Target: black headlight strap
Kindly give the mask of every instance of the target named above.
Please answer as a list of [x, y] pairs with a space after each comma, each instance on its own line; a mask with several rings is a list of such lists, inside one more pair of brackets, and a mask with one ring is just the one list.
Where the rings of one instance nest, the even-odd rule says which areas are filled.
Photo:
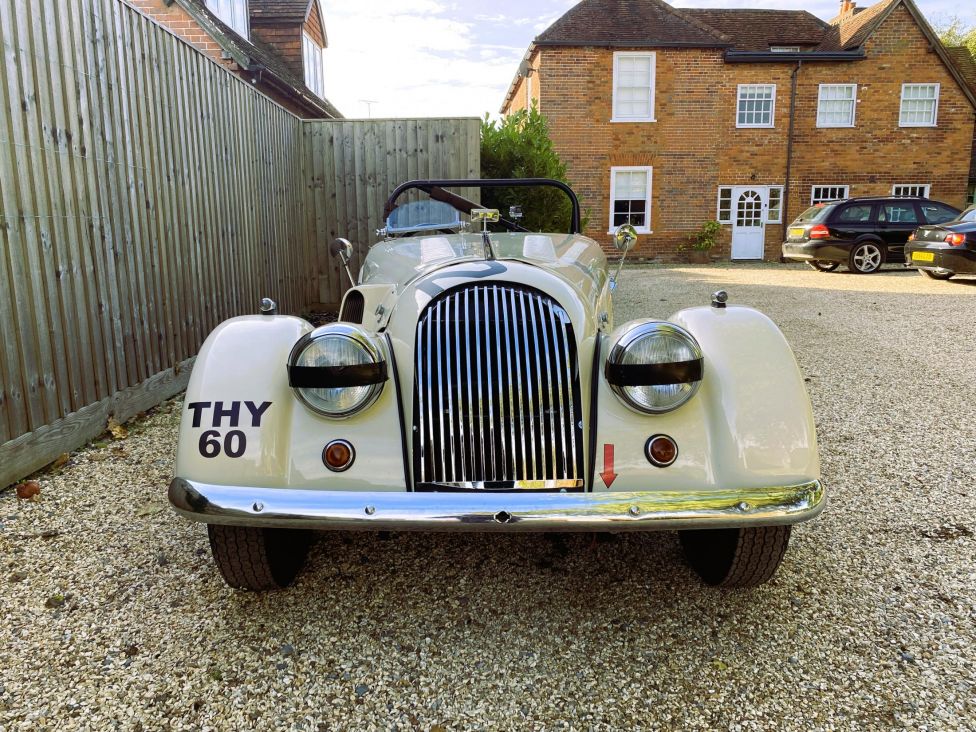
[[703, 374], [703, 358], [685, 361], [655, 364], [620, 364], [606, 363], [605, 374], [608, 383], [617, 386], [652, 386], [700, 382]]
[[294, 366], [288, 366], [289, 387], [295, 388], [318, 389], [327, 388], [339, 388], [358, 387], [384, 383], [388, 378], [388, 370], [386, 360], [378, 363], [322, 367]]

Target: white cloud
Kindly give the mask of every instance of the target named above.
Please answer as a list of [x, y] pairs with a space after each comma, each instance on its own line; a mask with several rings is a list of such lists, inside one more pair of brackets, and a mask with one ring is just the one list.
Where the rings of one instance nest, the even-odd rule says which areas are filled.
[[371, 100], [373, 117], [436, 116], [478, 116], [497, 110], [523, 51], [517, 47], [481, 42], [477, 36], [478, 23], [458, 19], [456, 9], [435, 0], [371, 0], [352, 4], [346, 0], [323, 0], [330, 42], [326, 55], [326, 96], [348, 117], [367, 116], [367, 106], [362, 100]]

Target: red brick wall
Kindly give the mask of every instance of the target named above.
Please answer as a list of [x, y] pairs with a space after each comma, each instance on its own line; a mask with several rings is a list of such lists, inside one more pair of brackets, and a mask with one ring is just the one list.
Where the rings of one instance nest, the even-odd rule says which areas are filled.
[[[792, 63], [758, 64], [726, 64], [719, 49], [650, 49], [656, 51], [655, 123], [611, 123], [613, 50], [602, 48], [544, 48], [539, 51], [539, 74], [533, 77], [533, 87], [541, 91], [541, 108], [549, 118], [555, 146], [570, 169], [570, 177], [590, 217], [587, 234], [609, 247], [610, 166], [653, 165], [651, 236], [642, 236], [635, 256], [673, 259], [703, 222], [716, 219], [717, 188], [721, 185], [784, 185]], [[931, 197], [961, 207], [966, 195], [969, 150], [974, 136], [974, 110], [903, 6], [898, 8], [871, 37], [862, 62], [804, 63], [798, 78], [792, 170], [788, 215], [793, 218], [809, 204], [813, 184], [849, 184], [851, 195], [888, 194], [893, 183], [931, 183]], [[901, 83], [941, 83], [937, 128], [899, 128]], [[816, 128], [819, 83], [858, 83], [855, 128]], [[775, 128], [739, 128], [735, 126], [737, 85], [741, 83], [776, 84]], [[766, 259], [777, 259], [786, 222], [766, 225]], [[730, 227], [725, 226], [713, 255], [730, 257]], [[518, 88], [511, 108], [524, 105], [524, 88]]]
[[222, 58], [222, 49], [184, 9], [175, 3], [169, 5], [163, 0], [124, 0], [129, 4], [195, 47], [215, 61], [236, 70], [236, 64]]

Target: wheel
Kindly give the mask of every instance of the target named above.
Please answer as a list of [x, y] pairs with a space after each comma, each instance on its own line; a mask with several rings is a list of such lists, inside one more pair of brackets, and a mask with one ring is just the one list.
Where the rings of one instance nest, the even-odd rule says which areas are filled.
[[715, 586], [730, 587], [753, 587], [767, 582], [776, 572], [786, 552], [792, 527], [785, 525], [731, 529], [689, 530], [678, 532], [687, 561], [705, 583]]
[[310, 540], [308, 532], [299, 530], [265, 528], [208, 524], [208, 532], [213, 558], [226, 583], [233, 588], [259, 591], [283, 588], [290, 584], [305, 564]]
[[868, 274], [876, 272], [881, 267], [884, 262], [884, 255], [879, 244], [872, 241], [855, 244], [851, 251], [848, 263], [848, 269], [852, 272], [864, 274]]
[[952, 272], [936, 272], [928, 270], [920, 269], [919, 272], [923, 275], [929, 278], [942, 281], [948, 280], [956, 274]]
[[839, 263], [816, 260], [808, 260], [807, 263], [810, 267], [821, 272], [831, 272], [835, 270], [839, 267]]

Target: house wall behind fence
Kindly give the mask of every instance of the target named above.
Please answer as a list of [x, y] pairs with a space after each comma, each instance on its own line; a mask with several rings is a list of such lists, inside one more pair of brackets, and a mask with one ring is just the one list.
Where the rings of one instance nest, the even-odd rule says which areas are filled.
[[[314, 303], [339, 301], [337, 271], [323, 254], [332, 231], [349, 236], [349, 221], [357, 222], [356, 241], [367, 242], [381, 187], [417, 164], [398, 160], [416, 150], [408, 135], [404, 145], [366, 150], [365, 139], [398, 140], [397, 127], [425, 131], [436, 123], [413, 121], [367, 124], [346, 123], [334, 162], [306, 166], [305, 150], [321, 122], [303, 122], [120, 0], [0, 0], [0, 489], [101, 433], [111, 415], [121, 422], [184, 389], [195, 354], [211, 329], [225, 318], [256, 311], [260, 297], [274, 297], [283, 312], [301, 313]], [[436, 161], [445, 142], [438, 133], [415, 148]], [[426, 162], [421, 173], [448, 170]]]

